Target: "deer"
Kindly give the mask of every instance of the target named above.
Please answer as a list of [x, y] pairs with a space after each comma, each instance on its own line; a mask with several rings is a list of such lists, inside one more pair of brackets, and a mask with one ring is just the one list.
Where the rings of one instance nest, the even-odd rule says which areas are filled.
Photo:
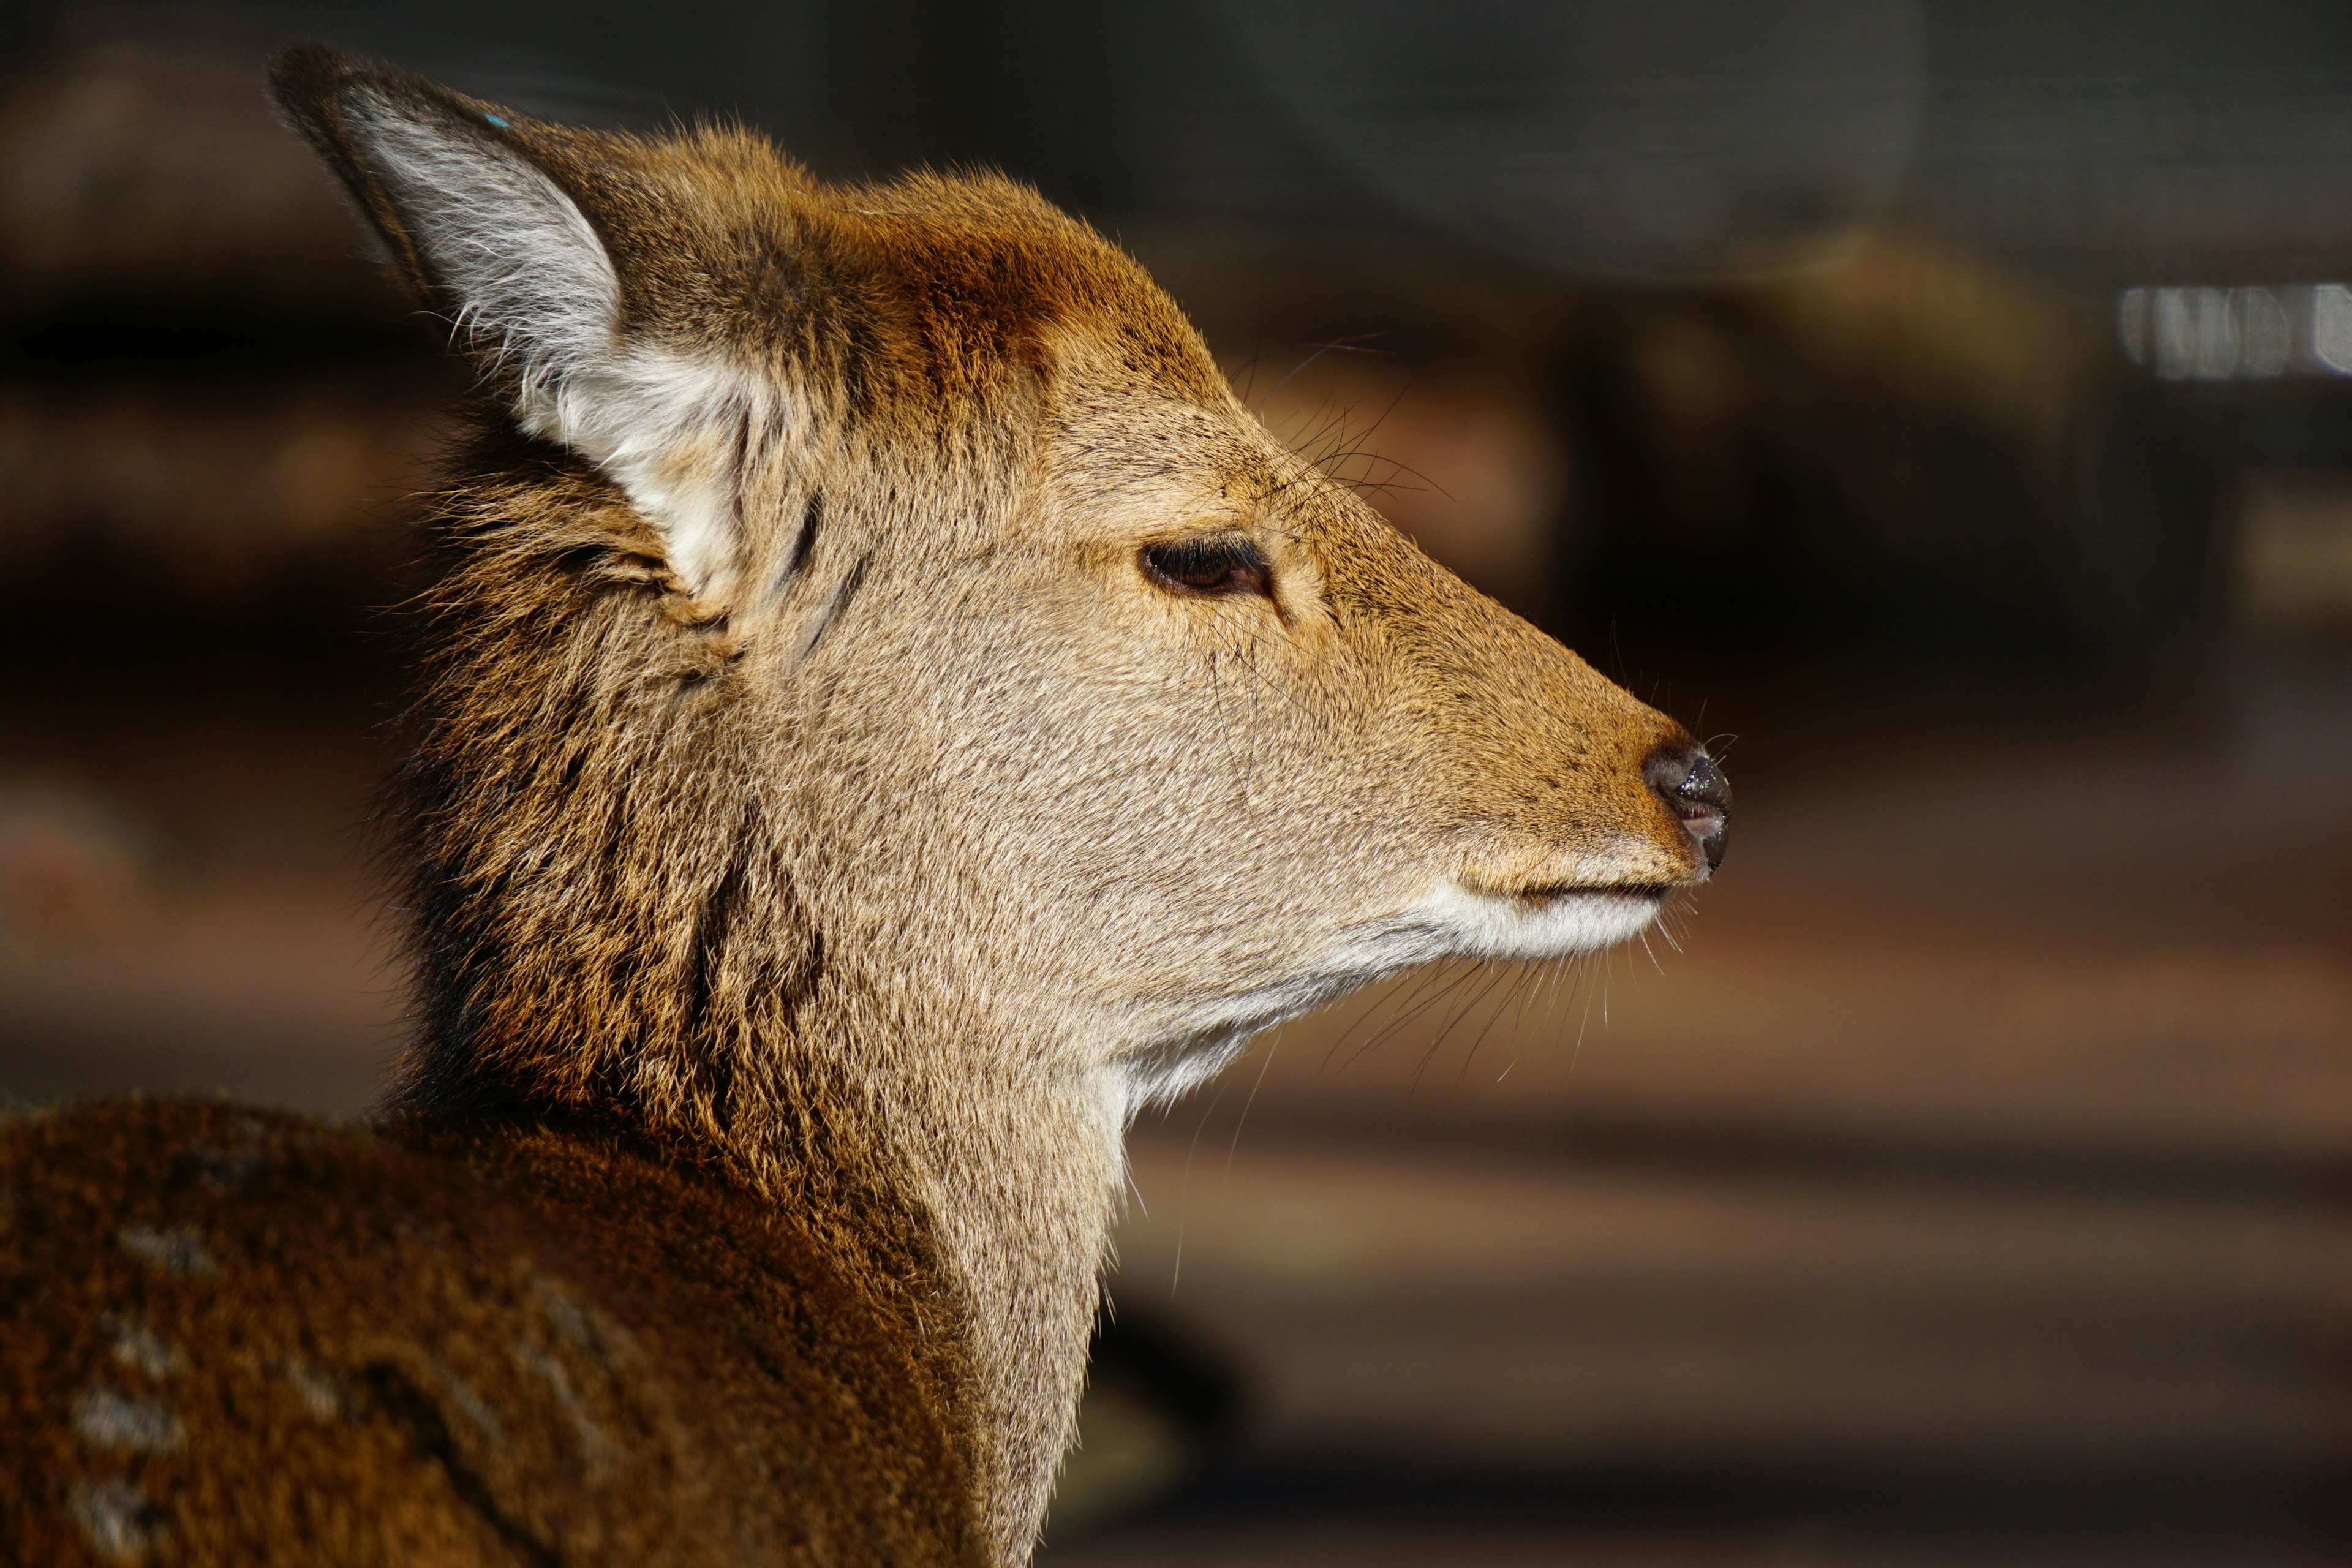
[[628, 134], [547, 122], [324, 45], [291, 45], [269, 68], [276, 103], [348, 189], [393, 265], [479, 373], [474, 421], [415, 523], [434, 584], [416, 605], [416, 687], [385, 815], [416, 1003], [415, 1032], [375, 1113], [346, 1123], [205, 1100], [124, 1098], [20, 1112], [0, 1139], [0, 1511], [18, 1562], [65, 1564], [1023, 1564], [1034, 1550], [1078, 1401], [1134, 1115], [1210, 1079], [1260, 1032], [1371, 982], [1445, 958], [1533, 960], [1594, 952], [1634, 935], [1721, 863], [1731, 805], [1722, 769], [1686, 731], [1432, 562], [1359, 496], [1269, 434], [1139, 264], [1026, 186], [988, 173], [828, 184], [735, 124]]

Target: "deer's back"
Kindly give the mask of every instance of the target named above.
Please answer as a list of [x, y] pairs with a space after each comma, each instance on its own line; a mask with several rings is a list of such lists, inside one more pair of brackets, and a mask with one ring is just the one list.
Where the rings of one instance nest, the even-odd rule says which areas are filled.
[[976, 1561], [972, 1500], [936, 1375], [907, 1350], [856, 1272], [734, 1190], [596, 1138], [542, 1131], [434, 1145], [223, 1104], [131, 1100], [17, 1121], [0, 1134], [0, 1415], [4, 1530], [28, 1563], [945, 1563]]

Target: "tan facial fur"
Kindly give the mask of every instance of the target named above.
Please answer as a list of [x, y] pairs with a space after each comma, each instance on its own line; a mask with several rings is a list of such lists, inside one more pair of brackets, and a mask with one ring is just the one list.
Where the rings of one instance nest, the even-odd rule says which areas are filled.
[[[1385, 973], [1452, 954], [1539, 958], [1595, 948], [1638, 931], [1671, 889], [1704, 879], [1728, 808], [1719, 784], [1675, 790], [1699, 757], [1687, 734], [1429, 561], [1357, 498], [1285, 449], [1234, 397], [1190, 325], [1129, 258], [1022, 186], [988, 177], [824, 186], [747, 132], [709, 128], [644, 140], [547, 126], [388, 70], [305, 48], [282, 58], [276, 84], [289, 115], [350, 184], [399, 264], [484, 366], [488, 405], [425, 528], [437, 563], [410, 762], [392, 797], [423, 1004], [420, 1031], [380, 1134], [439, 1152], [584, 1128], [753, 1197], [852, 1285], [938, 1400], [940, 1437], [961, 1457], [987, 1561], [1025, 1560], [1070, 1428], [1129, 1116], [1213, 1072], [1255, 1031]], [[1239, 591], [1196, 591], [1158, 568], [1166, 549], [1206, 541], [1246, 566]]]

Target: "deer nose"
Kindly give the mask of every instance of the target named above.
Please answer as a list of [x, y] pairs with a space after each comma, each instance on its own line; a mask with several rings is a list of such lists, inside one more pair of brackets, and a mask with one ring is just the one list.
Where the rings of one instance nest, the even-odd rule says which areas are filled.
[[1644, 763], [1644, 779], [1679, 820], [1699, 847], [1711, 872], [1719, 866], [1725, 854], [1732, 798], [1727, 778], [1702, 747], [1674, 744], [1655, 751]]

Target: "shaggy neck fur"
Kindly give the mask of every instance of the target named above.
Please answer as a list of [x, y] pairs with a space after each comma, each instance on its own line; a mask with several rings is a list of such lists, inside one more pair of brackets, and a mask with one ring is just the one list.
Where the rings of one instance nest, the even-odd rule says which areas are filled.
[[1071, 1429], [1118, 1184], [1124, 1105], [952, 1036], [953, 1011], [902, 980], [903, 965], [818, 918], [802, 895], [810, 849], [788, 792], [764, 793], [759, 716], [727, 673], [744, 650], [741, 635], [687, 595], [651, 534], [608, 483], [516, 435], [487, 435], [427, 532], [439, 558], [410, 755], [390, 800], [424, 1024], [387, 1112], [425, 1123], [583, 1121], [611, 1125], [755, 1191], [873, 1285], [946, 1379], [964, 1381], [962, 1443], [1003, 1561], [1026, 1558]]

